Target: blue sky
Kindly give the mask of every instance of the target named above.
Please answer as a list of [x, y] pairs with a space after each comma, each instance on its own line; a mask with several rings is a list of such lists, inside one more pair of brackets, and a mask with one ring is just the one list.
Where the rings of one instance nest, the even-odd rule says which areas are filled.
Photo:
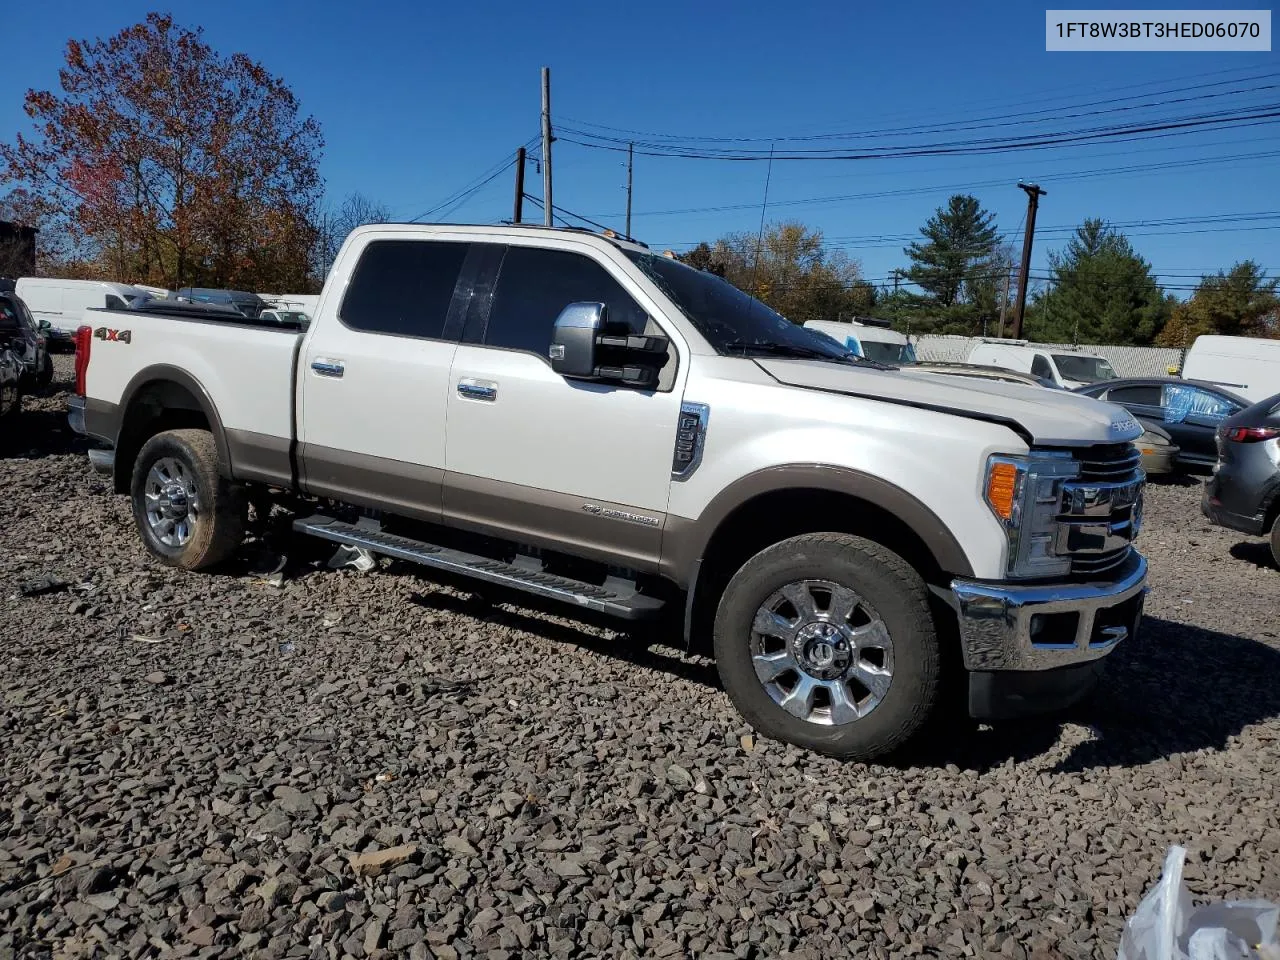
[[[858, 4], [835, 2], [659, 4], [561, 3], [316, 3], [223, 1], [168, 6], [181, 23], [204, 26], [208, 41], [223, 52], [245, 51], [287, 81], [322, 126], [326, 141], [322, 170], [332, 197], [358, 189], [407, 220], [423, 213], [503, 161], [539, 131], [539, 68], [552, 67], [553, 117], [563, 123], [702, 137], [766, 138], [891, 128], [1038, 112], [1043, 129], [1280, 102], [1280, 66], [1275, 53], [1049, 53], [1044, 50], [1045, 5], [976, 3]], [[1046, 251], [1062, 245], [1067, 229], [1089, 215], [1121, 223], [1280, 211], [1280, 121], [1152, 139], [992, 155], [861, 161], [778, 161], [771, 168], [768, 219], [801, 218], [861, 262], [865, 276], [878, 280], [905, 263], [901, 243], [959, 186], [976, 195], [1018, 244], [1025, 203], [1019, 178], [1044, 185], [1034, 268], [1044, 271]], [[636, 158], [633, 234], [655, 247], [680, 249], [731, 231], [757, 230], [767, 164], [641, 156]], [[0, 69], [0, 137], [29, 127], [20, 105], [27, 87], [54, 88], [67, 37], [102, 37], [142, 18], [151, 6], [126, 1], [46, 0], [7, 10], [5, 54]], [[1279, 218], [1133, 226], [1126, 232], [1171, 288], [1194, 284], [1194, 275], [1249, 256], [1280, 275]], [[556, 204], [619, 229], [625, 205], [623, 155], [561, 141], [553, 148]], [[1119, 97], [1165, 99], [1162, 93], [1197, 84], [1231, 96], [1114, 117], [1058, 119], [1088, 103]], [[488, 223], [511, 215], [512, 172], [507, 170], [449, 214], [448, 220]], [[927, 135], [923, 140], [999, 134], [995, 131]], [[876, 143], [911, 143], [901, 134], [883, 134]], [[529, 166], [529, 192], [540, 193], [540, 179]], [[853, 196], [843, 200], [796, 204], [792, 201]], [[526, 203], [526, 219], [540, 218], [538, 207]]]

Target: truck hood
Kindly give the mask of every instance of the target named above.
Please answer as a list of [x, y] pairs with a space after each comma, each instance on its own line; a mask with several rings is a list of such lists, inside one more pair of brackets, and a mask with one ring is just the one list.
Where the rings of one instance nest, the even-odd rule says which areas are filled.
[[1123, 407], [1069, 392], [1019, 384], [909, 372], [905, 370], [880, 370], [824, 361], [762, 358], [755, 361], [770, 377], [788, 386], [906, 405], [984, 421], [1002, 423], [1021, 435], [1030, 444], [1050, 446], [1079, 446], [1135, 440], [1144, 430]]

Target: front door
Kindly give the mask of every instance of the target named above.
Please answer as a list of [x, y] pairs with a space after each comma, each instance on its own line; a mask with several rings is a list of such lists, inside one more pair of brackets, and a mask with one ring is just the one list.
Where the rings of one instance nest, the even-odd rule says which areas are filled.
[[329, 286], [345, 291], [339, 304], [326, 303], [315, 334], [308, 339], [298, 369], [300, 408], [298, 414], [302, 487], [306, 492], [428, 520], [440, 518], [445, 449], [446, 398], [460, 324], [454, 294], [470, 243], [374, 235], [346, 276], [331, 274]]
[[646, 390], [565, 379], [552, 370], [547, 356], [554, 322], [566, 304], [582, 301], [605, 303], [611, 322], [625, 322], [633, 332], [664, 332], [650, 318], [657, 315], [638, 283], [596, 258], [582, 245], [563, 240], [558, 250], [512, 245], [506, 249], [486, 317], [458, 348], [449, 379], [444, 522], [519, 539], [532, 544], [640, 570], [656, 569], [667, 505], [684, 376], [674, 342], [658, 389]]

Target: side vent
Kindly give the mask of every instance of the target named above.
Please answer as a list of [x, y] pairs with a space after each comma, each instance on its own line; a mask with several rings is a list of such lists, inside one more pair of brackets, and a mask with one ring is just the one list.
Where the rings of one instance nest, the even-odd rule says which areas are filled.
[[686, 479], [695, 471], [701, 459], [709, 417], [709, 406], [703, 403], [683, 402], [680, 413], [672, 466], [672, 478], [679, 480]]

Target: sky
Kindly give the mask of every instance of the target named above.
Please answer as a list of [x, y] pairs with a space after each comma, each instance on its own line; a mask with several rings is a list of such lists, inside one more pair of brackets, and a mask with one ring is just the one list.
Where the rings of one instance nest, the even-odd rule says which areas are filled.
[[[620, 231], [624, 228], [626, 153], [580, 144], [584, 130], [617, 141], [679, 136], [688, 144], [766, 153], [792, 148], [898, 146], [1129, 123], [1233, 109], [1280, 110], [1280, 61], [1275, 53], [1046, 53], [1044, 5], [1008, 2], [857, 4], [842, 2], [643, 4], [528, 2], [421, 3], [401, 0], [367, 3], [223, 0], [162, 6], [186, 26], [200, 26], [218, 51], [247, 53], [286, 81], [321, 125], [326, 143], [321, 169], [331, 199], [357, 190], [388, 207], [394, 218], [489, 223], [512, 217], [514, 169], [508, 167], [458, 204], [440, 204], [494, 172], [539, 133], [540, 68], [551, 69], [555, 205]], [[766, 221], [800, 220], [859, 262], [864, 276], [879, 283], [908, 263], [901, 247], [952, 192], [970, 192], [995, 214], [998, 228], [1020, 249], [1026, 202], [1018, 180], [1042, 185], [1032, 274], [1045, 275], [1048, 256], [1086, 216], [1119, 223], [1168, 289], [1185, 298], [1198, 275], [1249, 257], [1280, 276], [1280, 116], [1237, 127], [1199, 128], [1174, 135], [987, 154], [856, 160], [733, 161], [640, 155], [635, 158], [632, 235], [654, 248], [681, 250], [731, 232], [757, 232], [767, 189]], [[108, 36], [158, 8], [128, 1], [44, 0], [7, 9], [5, 54], [0, 60], [0, 138], [31, 128], [21, 104], [27, 88], [55, 89], [67, 39]], [[541, 176], [530, 162], [527, 191], [540, 196]], [[855, 134], [862, 139], [782, 140], [824, 134]], [[541, 220], [538, 205], [526, 201], [524, 218]]]

